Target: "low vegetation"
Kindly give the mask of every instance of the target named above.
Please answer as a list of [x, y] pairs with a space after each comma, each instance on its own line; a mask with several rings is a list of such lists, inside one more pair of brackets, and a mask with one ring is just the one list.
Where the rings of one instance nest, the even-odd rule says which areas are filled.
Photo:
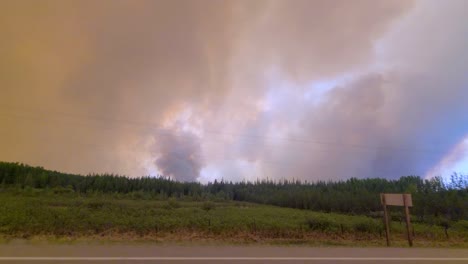
[[[468, 175], [453, 174], [451, 180], [447, 182], [438, 177], [427, 180], [416, 176], [407, 176], [394, 180], [376, 178], [372, 179], [360, 179], [352, 178], [346, 181], [326, 182], [303, 182], [295, 180], [285, 180], [279, 181], [265, 180], [253, 182], [235, 182], [215, 181], [206, 185], [194, 182], [180, 182], [162, 177], [152, 177], [130, 178], [113, 175], [92, 175], [84, 176], [47, 170], [40, 167], [32, 167], [23, 164], [0, 162], [0, 188], [35, 189], [52, 189], [56, 193], [103, 194], [117, 194], [139, 199], [188, 199], [194, 201], [238, 201], [325, 212], [332, 212], [348, 214], [373, 215], [378, 214], [381, 209], [379, 194], [383, 192], [392, 193], [412, 193], [414, 206], [412, 210], [416, 221], [430, 223], [443, 221], [450, 222], [462, 220], [468, 220]], [[285, 175], [288, 179], [292, 177]]]
[[[164, 177], [155, 178], [145, 177], [132, 179], [113, 175], [92, 175], [84, 176], [62, 173], [16, 163], [0, 163], [0, 238], [10, 239], [14, 238], [55, 237], [75, 239], [81, 237], [109, 239], [178, 240], [183, 241], [211, 239], [245, 242], [256, 241], [332, 244], [358, 244], [384, 245], [384, 233], [379, 192], [408, 192], [413, 194], [412, 223], [417, 245], [445, 245], [466, 246], [468, 242], [468, 191], [467, 176], [455, 175], [448, 185], [438, 177], [427, 181], [415, 176], [402, 177], [397, 180], [375, 179], [353, 179], [337, 182], [264, 181], [231, 183], [220, 181], [207, 184], [178, 182]], [[393, 240], [404, 246], [405, 226], [401, 208], [392, 207], [390, 211], [392, 220], [391, 225]]]
[[[381, 219], [364, 216], [325, 213], [232, 201], [219, 202], [207, 201], [194, 201], [179, 199], [160, 200], [152, 199], [145, 200], [128, 195], [112, 194], [84, 194], [57, 192], [53, 189], [12, 189], [3, 189], [0, 193], [0, 233], [5, 239], [20, 238], [49, 237], [75, 239], [86, 237], [95, 239], [116, 240], [120, 239], [170, 241], [200, 241], [208, 239], [230, 242], [305, 243], [325, 243], [341, 245], [349, 245], [357, 243], [361, 245], [384, 245], [385, 236]], [[415, 244], [420, 246], [438, 244], [446, 245], [465, 246], [468, 242], [468, 221], [458, 221], [451, 224], [446, 235], [444, 226], [435, 224], [431, 225], [414, 223]], [[393, 239], [404, 246], [405, 224], [394, 220], [391, 224]]]

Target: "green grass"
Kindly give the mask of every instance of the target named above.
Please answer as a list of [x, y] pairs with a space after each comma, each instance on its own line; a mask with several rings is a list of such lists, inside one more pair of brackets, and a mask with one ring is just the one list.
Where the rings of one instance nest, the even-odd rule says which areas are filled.
[[[228, 202], [169, 200], [156, 200], [131, 198], [120, 195], [93, 195], [83, 196], [73, 193], [59, 193], [43, 190], [2, 190], [0, 196], [0, 241], [19, 238], [32, 239], [53, 237], [60, 240], [85, 238], [94, 239], [132, 241], [204, 241], [208, 240], [234, 242], [266, 242], [270, 243], [338, 245], [364, 245], [383, 246], [385, 236], [381, 220], [368, 217], [316, 212], [237, 202]], [[447, 238], [442, 227], [434, 225], [414, 224], [415, 244], [420, 246], [429, 245], [466, 246], [468, 242], [467, 220], [452, 224]], [[391, 222], [392, 238], [396, 245], [404, 246], [405, 225], [398, 222]]]

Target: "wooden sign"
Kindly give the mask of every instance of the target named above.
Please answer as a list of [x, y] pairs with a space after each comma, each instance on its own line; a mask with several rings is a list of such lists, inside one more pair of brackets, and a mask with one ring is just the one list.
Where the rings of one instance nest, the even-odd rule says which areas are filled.
[[389, 194], [381, 193], [380, 196], [384, 211], [384, 218], [385, 228], [386, 234], [387, 246], [390, 246], [390, 235], [389, 222], [389, 218], [387, 210], [387, 205], [394, 206], [404, 206], [406, 222], [407, 231], [407, 235], [409, 246], [413, 246], [413, 239], [410, 230], [410, 218], [409, 207], [413, 207], [411, 194]]
[[[397, 206], [405, 206], [404, 199], [404, 195], [406, 194], [398, 194], [393, 193], [389, 194], [382, 194], [381, 197], [381, 202], [383, 206], [383, 197], [385, 197], [385, 199], [386, 205]], [[412, 201], [411, 195], [409, 193], [408, 195], [407, 202], [407, 206], [411, 207], [413, 206]]]

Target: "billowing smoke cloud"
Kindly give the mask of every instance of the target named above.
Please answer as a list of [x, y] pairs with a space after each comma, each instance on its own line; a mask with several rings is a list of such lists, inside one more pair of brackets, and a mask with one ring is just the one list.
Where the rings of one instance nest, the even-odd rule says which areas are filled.
[[134, 176], [160, 173], [182, 180], [279, 178], [332, 179], [375, 176], [396, 177], [405, 174], [423, 174], [438, 163], [468, 132], [466, 113], [466, 35], [465, 1], [455, 1], [442, 4], [436, 1], [262, 1], [221, 1], [213, 0], [191, 1], [3, 1], [0, 5], [0, 86], [1, 160], [20, 161], [72, 172], [115, 172]]
[[177, 129], [166, 133], [156, 133], [155, 140], [155, 145], [153, 145], [152, 154], [156, 157], [155, 162], [156, 166], [160, 169], [163, 175], [175, 178], [181, 181], [194, 181], [199, 177], [200, 171], [203, 165], [202, 162], [200, 141], [198, 137], [192, 133]]
[[[271, 135], [284, 125], [289, 126], [274, 150], [264, 149], [259, 158], [274, 160], [274, 165], [266, 165], [269, 177], [293, 177], [305, 179], [339, 179], [353, 177], [379, 177], [394, 178], [404, 175], [424, 175], [450, 152], [462, 153], [457, 145], [468, 133], [468, 118], [465, 114], [468, 110], [466, 102], [468, 95], [467, 61], [468, 55], [463, 49], [468, 43], [465, 37], [468, 31], [462, 11], [466, 2], [454, 2], [442, 8], [432, 3], [419, 7], [380, 43], [386, 53], [376, 58], [381, 65], [371, 67], [360, 74], [343, 81], [326, 92], [318, 104], [310, 101], [300, 89], [303, 85], [272, 86], [271, 91], [279, 98], [255, 123], [260, 124], [268, 120], [269, 127], [264, 127], [255, 134]], [[285, 163], [282, 170], [275, 165]], [[453, 157], [463, 158], [459, 155], [449, 154]], [[451, 17], [448, 23], [447, 16]]]

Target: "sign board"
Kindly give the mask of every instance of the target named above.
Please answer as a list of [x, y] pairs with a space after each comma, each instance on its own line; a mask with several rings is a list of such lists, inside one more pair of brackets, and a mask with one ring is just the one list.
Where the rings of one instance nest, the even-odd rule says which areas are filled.
[[397, 194], [389, 193], [385, 193], [381, 195], [381, 202], [382, 206], [384, 203], [384, 199], [385, 199], [385, 203], [386, 205], [395, 206], [405, 206], [404, 195], [407, 195], [406, 200], [406, 206], [411, 207], [413, 206], [412, 201], [411, 195], [405, 194]]
[[381, 193], [380, 196], [382, 205], [384, 210], [384, 218], [385, 228], [386, 234], [387, 246], [390, 246], [390, 225], [389, 214], [387, 210], [387, 205], [394, 206], [403, 206], [405, 211], [406, 225], [407, 231], [407, 235], [409, 246], [413, 246], [413, 239], [410, 230], [411, 223], [410, 222], [410, 216], [409, 207], [413, 207], [411, 194], [391, 194]]

